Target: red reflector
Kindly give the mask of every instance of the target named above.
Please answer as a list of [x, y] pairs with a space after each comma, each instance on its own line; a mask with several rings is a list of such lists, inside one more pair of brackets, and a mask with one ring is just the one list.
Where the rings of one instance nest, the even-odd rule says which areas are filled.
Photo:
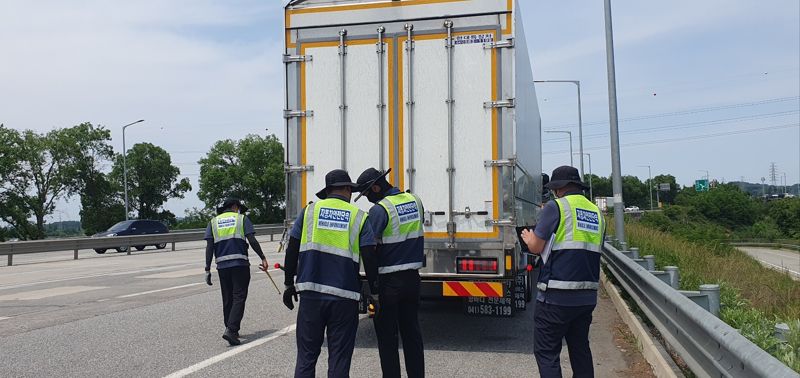
[[498, 262], [496, 258], [482, 258], [458, 257], [456, 265], [458, 274], [459, 273], [494, 274], [496, 274], [498, 269]]

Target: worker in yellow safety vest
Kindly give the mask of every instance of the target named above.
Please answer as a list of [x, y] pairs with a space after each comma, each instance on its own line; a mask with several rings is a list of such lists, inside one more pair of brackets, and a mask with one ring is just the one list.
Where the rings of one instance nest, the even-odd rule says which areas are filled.
[[206, 283], [212, 285], [210, 269], [212, 257], [215, 261], [219, 277], [223, 303], [223, 312], [226, 329], [222, 337], [232, 345], [237, 345], [241, 343], [239, 333], [241, 321], [243, 317], [250, 279], [250, 265], [247, 252], [249, 244], [263, 262], [258, 266], [262, 270], [267, 270], [267, 262], [259, 243], [256, 239], [254, 226], [245, 214], [247, 208], [239, 199], [229, 198], [217, 209], [218, 215], [209, 222], [204, 237], [207, 242], [205, 263]]
[[[366, 213], [350, 203], [352, 193], [357, 187], [346, 171], [338, 169], [330, 172], [325, 176], [326, 187], [316, 194], [320, 201], [310, 204], [298, 214], [291, 231], [284, 264], [286, 290], [283, 297], [284, 303], [291, 311], [299, 293], [299, 306], [297, 318], [297, 354], [295, 377], [314, 377], [316, 364], [324, 338], [327, 334], [328, 377], [348, 377], [358, 326], [358, 308], [361, 297], [361, 284], [359, 275], [360, 261], [364, 261], [365, 270], [369, 281], [374, 283], [377, 275], [377, 264], [374, 257], [375, 238]], [[370, 293], [377, 295], [377, 288], [373, 286]]]
[[546, 187], [555, 192], [556, 199], [547, 203], [543, 208], [534, 230], [523, 230], [521, 236], [531, 252], [540, 255], [543, 263], [538, 278], [534, 320], [534, 353], [541, 377], [561, 377], [560, 354], [562, 347], [562, 339], [566, 340], [574, 377], [590, 377], [594, 375], [592, 359], [588, 336], [593, 311], [597, 303], [601, 250], [605, 229], [605, 221], [599, 208], [585, 197], [583, 191], [588, 189], [583, 183], [577, 169], [570, 166], [562, 166], [555, 169]]

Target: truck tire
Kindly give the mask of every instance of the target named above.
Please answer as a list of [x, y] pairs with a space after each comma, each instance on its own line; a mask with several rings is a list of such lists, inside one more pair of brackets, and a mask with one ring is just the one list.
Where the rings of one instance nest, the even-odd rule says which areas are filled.
[[94, 249], [94, 251], [98, 254], [103, 254], [107, 251], [105, 250], [107, 249], [101, 248], [98, 249]]

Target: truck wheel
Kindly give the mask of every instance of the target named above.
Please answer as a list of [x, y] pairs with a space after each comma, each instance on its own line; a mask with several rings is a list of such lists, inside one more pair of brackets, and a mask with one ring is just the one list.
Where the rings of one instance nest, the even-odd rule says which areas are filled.
[[98, 254], [104, 254], [106, 251], [106, 249], [102, 249], [103, 248], [99, 249], [94, 249], [94, 251]]
[[145, 249], [145, 246], [135, 246], [135, 248], [137, 251], [141, 251]]

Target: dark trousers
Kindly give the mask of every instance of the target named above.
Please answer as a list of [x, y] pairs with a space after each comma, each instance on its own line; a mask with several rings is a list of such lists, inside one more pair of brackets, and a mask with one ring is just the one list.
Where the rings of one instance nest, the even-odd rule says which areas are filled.
[[353, 300], [325, 300], [305, 298], [301, 293], [297, 319], [296, 337], [297, 341], [297, 357], [295, 373], [295, 377], [315, 377], [315, 368], [323, 342], [324, 336], [327, 336], [328, 354], [328, 377], [349, 377], [351, 362], [358, 326], [358, 302]]
[[423, 342], [418, 317], [418, 313], [420, 297], [420, 277], [417, 270], [407, 270], [388, 274], [381, 274], [379, 280], [379, 290], [380, 308], [374, 319], [383, 377], [399, 378], [401, 373], [398, 346], [398, 328], [403, 344], [403, 353], [407, 373], [410, 378], [424, 377], [425, 373]]
[[218, 270], [222, 296], [225, 327], [234, 332], [239, 332], [242, 318], [243, 318], [250, 280], [251, 276], [249, 266], [238, 266]]
[[560, 306], [537, 301], [535, 305], [534, 320], [535, 325], [534, 336], [534, 354], [538, 365], [540, 376], [545, 378], [562, 376], [560, 361], [560, 355], [562, 348], [562, 338], [566, 340], [574, 377], [594, 377], [592, 358], [588, 335], [595, 305], [583, 306]]

